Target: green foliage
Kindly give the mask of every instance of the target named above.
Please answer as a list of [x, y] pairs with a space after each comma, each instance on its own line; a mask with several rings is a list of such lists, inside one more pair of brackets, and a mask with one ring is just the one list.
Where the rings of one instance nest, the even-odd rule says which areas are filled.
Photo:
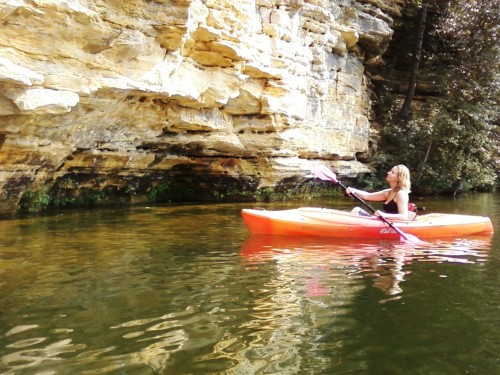
[[447, 9], [442, 9], [431, 17], [432, 24], [426, 37], [424, 56], [424, 71], [419, 74], [437, 89], [438, 95], [413, 106], [410, 122], [398, 122], [397, 115], [401, 98], [395, 95], [392, 87], [386, 86], [379, 90], [379, 97], [375, 110], [380, 114], [378, 119], [385, 124], [380, 133], [379, 152], [375, 160], [379, 177], [394, 164], [405, 163], [412, 171], [413, 190], [422, 193], [438, 193], [453, 192], [457, 189], [490, 189], [495, 186], [498, 172], [495, 162], [499, 157], [500, 145], [497, 126], [500, 103], [499, 96], [500, 71], [499, 30], [500, 20], [492, 2], [485, 0], [462, 1], [451, 0]]
[[170, 180], [165, 183], [159, 184], [153, 187], [149, 193], [148, 192], [148, 197], [149, 201], [154, 202], [165, 200], [170, 191], [172, 186]]
[[109, 196], [106, 192], [92, 189], [82, 189], [74, 195], [64, 195], [56, 194], [51, 197], [51, 205], [56, 208], [71, 207], [90, 207], [100, 203], [108, 200]]
[[30, 190], [25, 192], [21, 198], [19, 206], [22, 211], [26, 211], [32, 213], [39, 212], [45, 210], [49, 206], [51, 202], [51, 198], [46, 189], [42, 189], [38, 191], [32, 191]]
[[83, 207], [93, 206], [110, 200], [111, 196], [109, 192], [91, 188], [85, 188], [75, 189], [76, 182], [69, 178], [64, 178], [56, 183], [50, 188], [44, 187], [36, 191], [26, 191], [21, 198], [19, 204], [20, 211], [24, 212], [35, 213], [45, 211], [54, 208]]
[[293, 178], [283, 181], [275, 187], [266, 187], [260, 188], [256, 191], [255, 196], [258, 201], [283, 201], [297, 199], [306, 199], [324, 197], [338, 198], [343, 196], [343, 191], [330, 182], [316, 181], [304, 181], [294, 180]]

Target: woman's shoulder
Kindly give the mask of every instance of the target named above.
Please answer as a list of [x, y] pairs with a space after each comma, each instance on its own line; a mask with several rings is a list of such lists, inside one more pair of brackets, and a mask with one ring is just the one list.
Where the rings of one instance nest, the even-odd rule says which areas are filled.
[[401, 189], [396, 192], [396, 196], [401, 197], [409, 197], [409, 193], [411, 192], [405, 189]]

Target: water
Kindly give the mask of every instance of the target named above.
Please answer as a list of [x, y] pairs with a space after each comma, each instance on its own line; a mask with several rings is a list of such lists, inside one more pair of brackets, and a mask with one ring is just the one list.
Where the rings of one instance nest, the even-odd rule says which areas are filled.
[[[250, 204], [140, 207], [83, 211], [64, 211], [53, 215], [0, 221], [0, 374], [409, 374], [500, 374], [500, 278], [500, 243], [497, 236], [441, 240], [425, 246], [405, 245], [392, 242], [248, 236], [239, 212]], [[483, 194], [455, 199], [428, 199], [418, 203], [431, 211], [489, 215], [500, 234], [499, 194]], [[332, 205], [331, 201], [258, 204], [267, 208]], [[336, 208], [350, 208], [352, 200], [334, 202]]]

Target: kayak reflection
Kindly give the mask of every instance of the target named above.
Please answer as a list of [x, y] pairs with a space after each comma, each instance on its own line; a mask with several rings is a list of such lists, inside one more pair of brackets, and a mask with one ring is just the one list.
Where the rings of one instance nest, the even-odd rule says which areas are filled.
[[401, 284], [412, 271], [411, 264], [418, 261], [442, 263], [447, 262], [464, 264], [482, 262], [486, 260], [491, 244], [491, 236], [482, 236], [442, 240], [423, 245], [405, 244], [398, 240], [360, 239], [313, 237], [268, 235], [250, 235], [242, 245], [241, 255], [248, 263], [249, 268], [256, 267], [267, 262], [274, 262], [280, 271], [295, 279], [297, 283], [304, 283], [306, 297], [324, 296], [331, 293], [339, 279], [352, 278], [372, 279], [372, 285], [381, 290], [386, 295], [399, 297], [403, 291]]

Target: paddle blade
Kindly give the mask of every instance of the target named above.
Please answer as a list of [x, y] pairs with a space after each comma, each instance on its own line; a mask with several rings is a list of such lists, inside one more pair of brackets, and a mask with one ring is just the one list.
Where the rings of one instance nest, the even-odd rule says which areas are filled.
[[400, 240], [404, 243], [423, 244], [427, 243], [415, 236], [404, 232], [393, 224], [392, 222], [388, 221], [385, 217], [381, 216], [377, 217], [400, 235]]
[[331, 181], [335, 183], [339, 183], [336, 177], [336, 174], [327, 167], [323, 165], [320, 165], [312, 170], [311, 172], [313, 176], [319, 179], [327, 181]]
[[419, 244], [426, 244], [428, 243], [421, 240], [417, 237], [413, 235], [407, 233], [401, 232], [400, 234], [402, 242], [406, 243]]

